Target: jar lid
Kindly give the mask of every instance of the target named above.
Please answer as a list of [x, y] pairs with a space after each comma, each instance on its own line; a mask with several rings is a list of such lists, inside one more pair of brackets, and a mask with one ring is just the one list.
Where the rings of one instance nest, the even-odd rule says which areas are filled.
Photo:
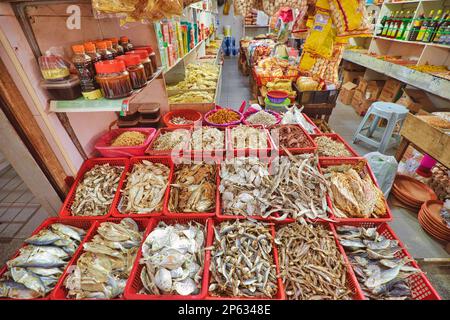
[[141, 59], [139, 55], [133, 54], [129, 54], [131, 55], [126, 55], [118, 56], [116, 59], [124, 62], [126, 66], [130, 66], [139, 64], [141, 63]]
[[154, 51], [152, 47], [150, 46], [142, 46], [134, 48], [137, 50], [145, 50], [147, 51], [149, 55], [153, 53]]
[[139, 55], [142, 61], [143, 60], [144, 60], [148, 58], [149, 56], [148, 52], [145, 50], [134, 50], [126, 52], [126, 55]]
[[100, 41], [96, 43], [97, 48], [100, 49], [107, 49], [107, 45], [105, 41]]
[[84, 48], [86, 52], [92, 52], [96, 50], [95, 44], [91, 42], [87, 42], [84, 44]]
[[108, 40], [103, 41], [106, 43], [107, 48], [112, 48], [112, 41]]
[[120, 39], [121, 42], [128, 42], [129, 41], [128, 37], [124, 36], [121, 36]]
[[85, 52], [84, 46], [82, 45], [74, 45], [73, 44], [72, 49], [75, 54], [84, 54]]
[[118, 73], [122, 72], [126, 70], [124, 61], [119, 60], [105, 60], [107, 61], [102, 61], [95, 63], [95, 67], [96, 71], [98, 74], [111, 73]]

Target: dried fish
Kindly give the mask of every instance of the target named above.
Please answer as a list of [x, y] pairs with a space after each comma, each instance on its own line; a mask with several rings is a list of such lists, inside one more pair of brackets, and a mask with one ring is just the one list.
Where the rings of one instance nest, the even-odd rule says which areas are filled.
[[408, 257], [398, 258], [401, 249], [397, 240], [391, 240], [378, 233], [376, 228], [370, 228], [342, 226], [336, 227], [339, 236], [339, 240], [347, 254], [351, 263], [363, 292], [367, 298], [379, 300], [388, 299], [412, 299], [411, 286], [411, 280], [410, 276], [421, 272], [420, 269], [415, 268]]
[[180, 150], [187, 146], [190, 138], [190, 134], [188, 130], [184, 129], [179, 129], [167, 132], [160, 134], [153, 144], [153, 150], [172, 150], [176, 149]]
[[113, 299], [122, 295], [140, 245], [143, 235], [135, 221], [129, 218], [125, 218], [118, 223], [110, 222], [102, 222], [97, 229], [97, 234], [88, 242], [84, 243], [83, 247], [84, 251], [77, 260], [74, 270], [65, 278], [64, 285], [68, 291], [67, 297], [77, 299]]
[[225, 137], [224, 132], [216, 128], [210, 127], [204, 127], [200, 128], [196, 128], [192, 134], [191, 143], [193, 150], [216, 150], [221, 149], [219, 150], [225, 149], [224, 144]]
[[110, 206], [115, 196], [120, 179], [120, 177], [125, 167], [117, 166], [112, 166], [107, 163], [102, 165], [96, 165], [91, 169], [85, 173], [83, 179], [78, 185], [76, 189], [74, 200], [71, 206], [72, 215], [77, 216], [99, 216], [107, 214]]
[[324, 157], [351, 157], [352, 153], [348, 150], [344, 144], [338, 141], [326, 136], [319, 136], [314, 139], [318, 146], [318, 152], [319, 156]]
[[276, 145], [280, 147], [291, 148], [304, 148], [313, 146], [307, 135], [305, 133], [300, 126], [296, 125], [283, 125], [275, 128], [271, 130], [272, 137], [274, 140]]
[[184, 125], [193, 124], [194, 122], [194, 121], [187, 119], [183, 117], [179, 116], [180, 117], [172, 117], [174, 118], [170, 119], [170, 123], [177, 125]]
[[209, 212], [213, 211], [215, 207], [216, 187], [216, 165], [201, 162], [194, 164], [181, 164], [176, 166], [174, 175], [175, 177], [171, 187], [169, 202], [169, 210], [172, 212], [182, 212], [186, 213], [193, 212]]
[[205, 240], [206, 239], [205, 226], [195, 222], [190, 222], [187, 224], [182, 224], [168, 225], [161, 221], [156, 228], [148, 235], [142, 246], [142, 258], [139, 263], [144, 265], [140, 276], [143, 284], [143, 288], [140, 292], [141, 294], [164, 295], [174, 294], [185, 295], [195, 295], [200, 292], [203, 273]]
[[344, 259], [339, 250], [332, 232], [322, 225], [292, 223], [282, 227], [276, 233], [275, 243], [278, 245], [278, 252], [281, 275], [285, 289], [286, 295], [289, 300], [347, 300], [352, 298], [352, 291], [348, 288], [347, 270]]
[[149, 213], [162, 210], [162, 208], [164, 197], [168, 184], [170, 168], [165, 165], [144, 160], [140, 163], [136, 163], [133, 167], [133, 169], [127, 180], [127, 184], [123, 192], [120, 213]]
[[242, 221], [237, 220], [233, 222], [224, 222], [214, 227], [215, 239], [211, 254], [211, 266], [210, 264], [211, 278], [209, 288], [210, 294], [217, 296], [240, 297], [274, 297], [278, 292], [276, 272], [276, 267], [274, 263], [272, 242], [273, 238], [270, 229], [269, 225], [249, 220]]
[[268, 146], [267, 140], [268, 138], [265, 130], [261, 128], [254, 127], [242, 125], [231, 128], [231, 141], [233, 148], [238, 149], [266, 149]]

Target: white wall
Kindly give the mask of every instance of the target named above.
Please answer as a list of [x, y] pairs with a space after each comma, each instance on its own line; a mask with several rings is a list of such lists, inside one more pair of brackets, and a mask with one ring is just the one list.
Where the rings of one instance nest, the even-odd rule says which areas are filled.
[[235, 16], [234, 13], [234, 9], [232, 4], [228, 15], [224, 15], [223, 12], [224, 6], [219, 7], [218, 9], [219, 13], [218, 18], [219, 16], [219, 23], [217, 35], [222, 34], [223, 36], [223, 27], [226, 25], [230, 25], [232, 30], [232, 36], [235, 37], [237, 45], [243, 34], [243, 17], [241, 16]]

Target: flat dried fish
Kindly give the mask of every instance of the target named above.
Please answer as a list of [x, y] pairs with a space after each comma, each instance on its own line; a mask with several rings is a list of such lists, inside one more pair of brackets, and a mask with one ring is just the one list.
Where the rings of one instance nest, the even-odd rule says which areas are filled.
[[249, 126], [239, 125], [231, 129], [231, 140], [233, 148], [238, 149], [248, 149], [246, 148], [255, 149], [266, 149], [268, 146], [267, 139], [267, 135], [265, 130], [261, 128], [253, 127]]
[[204, 127], [193, 130], [195, 131], [192, 133], [191, 144], [193, 150], [210, 150], [225, 149], [225, 139], [224, 132], [216, 128], [210, 127]]
[[172, 150], [176, 149], [180, 150], [187, 146], [190, 138], [190, 134], [188, 130], [184, 129], [179, 129], [167, 132], [160, 134], [153, 144], [153, 150]]
[[344, 144], [327, 136], [319, 136], [314, 139], [318, 146], [318, 152], [319, 156], [324, 157], [351, 157], [352, 154], [347, 148]]

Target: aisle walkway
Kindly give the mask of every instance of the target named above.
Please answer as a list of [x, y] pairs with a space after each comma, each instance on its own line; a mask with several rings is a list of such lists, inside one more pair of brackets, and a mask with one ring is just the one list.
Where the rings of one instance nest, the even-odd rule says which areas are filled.
[[237, 66], [238, 59], [230, 57], [225, 57], [223, 66], [222, 75], [222, 81], [221, 96], [219, 100], [219, 105], [223, 107], [230, 107], [237, 110], [241, 105], [244, 100], [248, 102], [251, 98], [250, 88], [249, 83], [249, 78], [242, 75]]

